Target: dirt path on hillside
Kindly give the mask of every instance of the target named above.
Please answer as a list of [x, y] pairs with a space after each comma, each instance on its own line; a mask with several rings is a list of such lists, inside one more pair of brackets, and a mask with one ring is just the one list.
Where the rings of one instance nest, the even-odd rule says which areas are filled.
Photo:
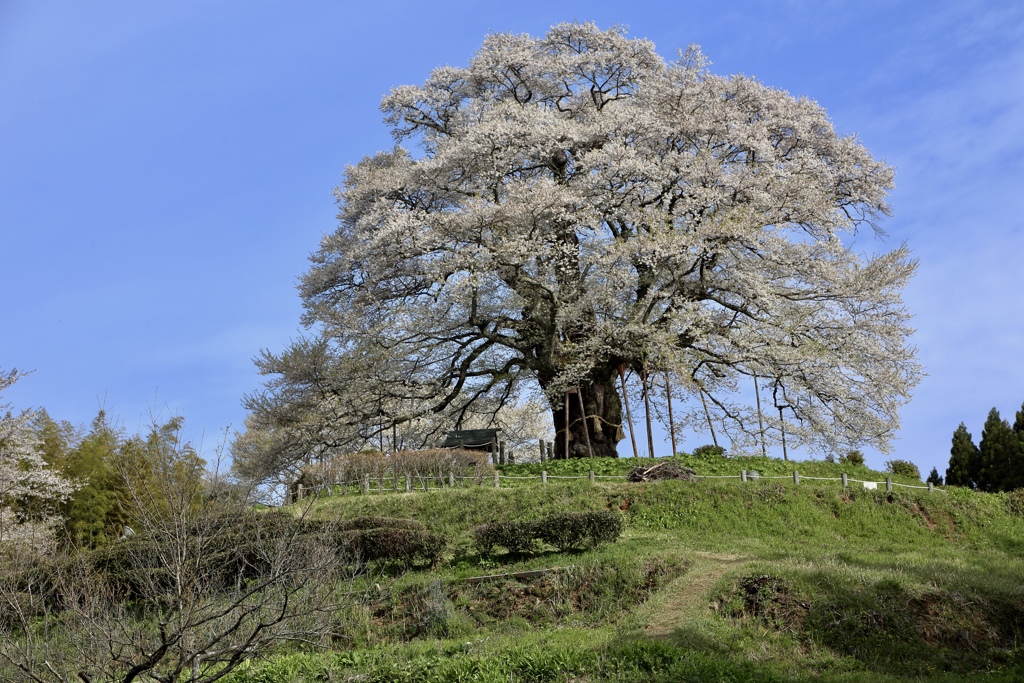
[[696, 608], [706, 600], [708, 591], [725, 573], [739, 565], [749, 562], [751, 558], [735, 555], [700, 553], [689, 572], [675, 581], [666, 588], [667, 595], [664, 600], [653, 612], [650, 616], [645, 630], [648, 636], [654, 638], [665, 638], [672, 634], [678, 626], [681, 615]]

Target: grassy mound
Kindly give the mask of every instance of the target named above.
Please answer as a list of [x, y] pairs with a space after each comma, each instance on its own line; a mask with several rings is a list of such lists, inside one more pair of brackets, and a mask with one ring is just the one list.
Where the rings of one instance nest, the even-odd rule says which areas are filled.
[[[314, 652], [279, 652], [228, 677], [236, 683], [320, 680], [411, 681], [560, 681], [1017, 680], [1024, 674], [1024, 522], [1014, 495], [977, 493], [955, 488], [937, 493], [902, 488], [890, 493], [829, 482], [772, 480], [742, 483], [737, 480], [667, 481], [640, 484], [555, 480], [544, 486], [456, 488], [439, 492], [320, 498], [304, 511], [308, 517], [337, 520], [376, 516], [414, 519], [449, 541], [449, 549], [436, 568], [393, 577], [387, 599], [374, 607], [353, 607], [333, 649]], [[616, 543], [579, 551], [486, 555], [474, 548], [474, 529], [482, 524], [505, 521], [535, 521], [563, 512], [606, 511], [620, 516], [626, 530]], [[715, 459], [710, 464], [681, 459], [702, 474], [716, 471], [710, 466], [790, 472], [794, 464], [755, 458]], [[808, 476], [835, 476], [844, 470], [856, 478], [879, 480], [879, 474], [828, 463], [797, 463]], [[591, 465], [585, 461], [556, 461], [545, 466], [570, 468]], [[525, 473], [538, 465], [513, 465], [504, 470]], [[607, 467], [634, 466], [627, 458]]]

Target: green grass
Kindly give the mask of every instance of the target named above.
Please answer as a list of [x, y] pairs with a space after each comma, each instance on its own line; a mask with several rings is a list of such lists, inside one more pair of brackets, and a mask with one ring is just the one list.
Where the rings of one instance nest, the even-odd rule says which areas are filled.
[[788, 461], [758, 456], [735, 456], [726, 458], [712, 455], [700, 456], [681, 453], [670, 458], [608, 458], [556, 460], [539, 463], [525, 463], [498, 466], [504, 475], [539, 477], [542, 470], [553, 476], [587, 476], [591, 469], [599, 476], [623, 476], [635, 467], [647, 467], [670, 460], [694, 469], [700, 476], [735, 476], [738, 480], [741, 470], [756, 471], [763, 476], [791, 476], [795, 469], [803, 476], [838, 478], [845, 472], [852, 479], [881, 482], [891, 475], [894, 482], [911, 485], [922, 485], [921, 481], [910, 477], [896, 476], [873, 470], [862, 465], [856, 466], [819, 460], [799, 461]]
[[[556, 480], [512, 488], [472, 487], [441, 491], [322, 498], [310, 504], [307, 515], [338, 518], [378, 515], [415, 518], [452, 540], [446, 560], [436, 569], [394, 576], [387, 601], [349, 617], [333, 650], [274, 653], [228, 678], [233, 683], [330, 680], [396, 681], [896, 681], [1021, 680], [1024, 666], [1024, 519], [1010, 512], [1006, 496], [954, 489], [930, 494], [919, 490], [872, 491], [825, 482], [706, 480], [695, 483], [669, 481], [644, 484]], [[537, 519], [559, 511], [620, 510], [627, 528], [619, 542], [578, 553], [480, 557], [472, 548], [472, 528], [495, 519]], [[754, 468], [767, 475], [796, 468], [810, 476], [834, 476], [845, 469], [854, 478], [879, 479], [878, 474], [829, 463], [783, 463], [748, 457], [696, 462], [680, 458], [703, 474]], [[557, 566], [564, 570], [531, 580], [508, 578], [470, 585], [464, 577]], [[544, 463], [549, 472], [573, 472], [573, 467], [591, 468], [588, 461]], [[601, 465], [626, 470], [636, 462], [628, 459]], [[538, 465], [505, 466], [526, 476]]]

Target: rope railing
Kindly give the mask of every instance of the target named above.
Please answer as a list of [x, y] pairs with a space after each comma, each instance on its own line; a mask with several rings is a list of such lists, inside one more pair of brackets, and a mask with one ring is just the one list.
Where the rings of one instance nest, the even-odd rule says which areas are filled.
[[[505, 475], [499, 471], [471, 476], [457, 475], [451, 471], [419, 474], [407, 473], [403, 476], [375, 477], [365, 476], [361, 479], [336, 481], [309, 487], [297, 484], [294, 494], [297, 499], [320, 494], [335, 495], [335, 489], [341, 489], [341, 495], [345, 495], [354, 487], [362, 493], [414, 492], [419, 491], [443, 490], [468, 481], [477, 486], [492, 485], [499, 489], [501, 481], [539, 481], [545, 486], [548, 480], [589, 480], [595, 484], [597, 479], [610, 480], [626, 480], [628, 475], [597, 475], [593, 470], [585, 475], [553, 475], [543, 471], [539, 475]], [[695, 475], [696, 481], [718, 479], [744, 482], [763, 480], [791, 480], [797, 486], [802, 480], [832, 482], [841, 482], [844, 487], [854, 484], [860, 484], [871, 491], [883, 485], [889, 493], [896, 487], [920, 490], [946, 492], [930, 483], [923, 485], [915, 485], [893, 482], [891, 477], [878, 481], [855, 479], [844, 474], [840, 477], [819, 477], [802, 475], [795, 469], [791, 475], [762, 475], [756, 471], [744, 471], [737, 475]]]

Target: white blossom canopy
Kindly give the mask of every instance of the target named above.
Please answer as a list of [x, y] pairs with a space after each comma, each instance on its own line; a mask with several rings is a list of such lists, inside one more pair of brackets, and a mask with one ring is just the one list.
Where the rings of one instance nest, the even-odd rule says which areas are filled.
[[[618, 376], [620, 367], [669, 374], [701, 414], [717, 421], [737, 444], [784, 427], [791, 442], [827, 450], [868, 444], [885, 449], [899, 425], [898, 410], [920, 377], [901, 291], [916, 268], [905, 246], [870, 257], [852, 249], [852, 235], [885, 216], [894, 172], [851, 137], [838, 136], [821, 106], [741, 76], [715, 76], [696, 47], [667, 64], [648, 41], [627, 38], [622, 29], [572, 23], [553, 26], [546, 36], [491, 34], [466, 68], [440, 67], [420, 86], [397, 86], [381, 104], [398, 145], [348, 168], [338, 196], [340, 225], [324, 238], [301, 285], [306, 324], [316, 329], [316, 340], [300, 342], [283, 355], [264, 354], [260, 368], [276, 378], [249, 405], [273, 424], [284, 404], [340, 422], [385, 425], [432, 411], [460, 413], [489, 400], [493, 408], [525, 382], [538, 384], [550, 398], [559, 441], [565, 437], [563, 392], [578, 387], [587, 417], [571, 402], [569, 439], [579, 446], [588, 435], [601, 455], [611, 455], [622, 434]], [[753, 407], [754, 382], [771, 405], [762, 412]]]

